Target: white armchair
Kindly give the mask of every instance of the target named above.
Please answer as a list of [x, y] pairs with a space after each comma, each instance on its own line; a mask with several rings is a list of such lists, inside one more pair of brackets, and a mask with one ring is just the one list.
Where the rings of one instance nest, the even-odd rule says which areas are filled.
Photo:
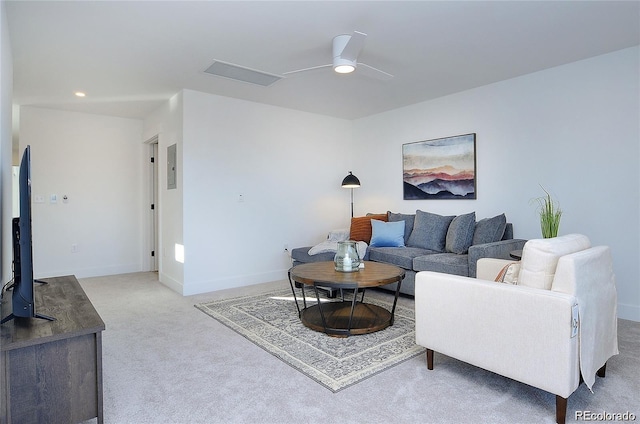
[[587, 236], [572, 234], [551, 239], [530, 240], [525, 244], [517, 278], [517, 284], [495, 282], [495, 278], [509, 261], [497, 259], [482, 259], [478, 261], [477, 279], [427, 271], [417, 273], [415, 294], [416, 344], [426, 347], [428, 369], [432, 370], [435, 351], [549, 392], [556, 395], [556, 423], [565, 423], [567, 399], [583, 380], [591, 391], [597, 374], [604, 378], [607, 359], [618, 353], [617, 334], [617, 297], [609, 247], [604, 246], [591, 247]]

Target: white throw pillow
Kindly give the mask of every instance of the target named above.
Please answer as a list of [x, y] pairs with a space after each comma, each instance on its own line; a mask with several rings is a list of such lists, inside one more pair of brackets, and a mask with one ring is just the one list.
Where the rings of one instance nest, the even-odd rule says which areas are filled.
[[520, 271], [518, 277], [518, 285], [550, 290], [552, 285], [557, 264], [560, 257], [568, 254], [584, 250], [591, 247], [591, 243], [585, 235], [577, 234], [570, 234], [568, 235], [545, 239], [534, 239], [527, 241], [523, 249]]
[[516, 285], [518, 284], [518, 277], [520, 269], [520, 262], [512, 262], [503, 267], [498, 275], [494, 281], [499, 282]]

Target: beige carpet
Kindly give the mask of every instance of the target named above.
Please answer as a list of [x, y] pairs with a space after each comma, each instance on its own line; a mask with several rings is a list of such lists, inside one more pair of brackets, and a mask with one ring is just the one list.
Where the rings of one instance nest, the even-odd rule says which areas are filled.
[[[184, 297], [160, 284], [156, 273], [130, 274], [80, 279], [80, 283], [106, 324], [103, 336], [104, 408], [105, 424], [293, 424], [298, 423], [321, 424], [485, 424], [553, 424], [555, 415], [555, 396], [440, 354], [435, 355], [435, 370], [427, 370], [424, 354], [413, 357], [391, 368], [335, 393], [304, 375], [193, 306], [210, 300], [230, 298], [289, 288], [288, 282], [283, 281]], [[575, 422], [576, 411], [633, 413], [640, 415], [640, 322], [619, 320], [620, 354], [609, 360], [606, 378], [596, 380], [593, 394], [582, 384], [568, 400], [567, 423]], [[413, 307], [413, 299], [402, 297], [399, 303], [408, 308]]]
[[[386, 370], [425, 351], [415, 344], [414, 314], [412, 309], [400, 306], [396, 308], [394, 325], [374, 333], [343, 338], [332, 337], [304, 326], [299, 318], [291, 290], [279, 290], [262, 294], [212, 301], [194, 305], [199, 309], [211, 316], [286, 363], [334, 392], [338, 391]], [[389, 299], [383, 299], [373, 291], [367, 291], [365, 301], [391, 310]], [[301, 293], [297, 290], [298, 300], [301, 306]]]

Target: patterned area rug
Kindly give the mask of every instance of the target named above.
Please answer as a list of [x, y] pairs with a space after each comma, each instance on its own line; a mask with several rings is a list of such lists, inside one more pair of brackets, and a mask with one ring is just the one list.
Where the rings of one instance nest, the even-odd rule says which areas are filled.
[[[300, 322], [290, 288], [262, 294], [207, 302], [194, 306], [240, 334], [262, 348], [334, 392], [348, 387], [417, 355], [424, 352], [424, 348], [415, 344], [414, 310], [398, 305], [396, 308], [394, 325], [374, 333], [343, 338], [332, 337], [308, 328]], [[393, 299], [371, 290], [365, 294], [365, 301], [390, 309]], [[302, 308], [301, 292], [297, 290], [298, 300]], [[307, 290], [308, 305], [312, 290]]]

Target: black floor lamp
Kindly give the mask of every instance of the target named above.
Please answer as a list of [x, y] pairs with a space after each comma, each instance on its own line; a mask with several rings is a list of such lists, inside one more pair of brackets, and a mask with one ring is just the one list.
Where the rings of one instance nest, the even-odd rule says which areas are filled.
[[351, 189], [351, 217], [355, 216], [354, 215], [353, 189], [355, 188], [359, 188], [361, 185], [359, 179], [349, 171], [349, 175], [348, 175], [343, 179], [342, 184], [342, 188], [347, 188]]

